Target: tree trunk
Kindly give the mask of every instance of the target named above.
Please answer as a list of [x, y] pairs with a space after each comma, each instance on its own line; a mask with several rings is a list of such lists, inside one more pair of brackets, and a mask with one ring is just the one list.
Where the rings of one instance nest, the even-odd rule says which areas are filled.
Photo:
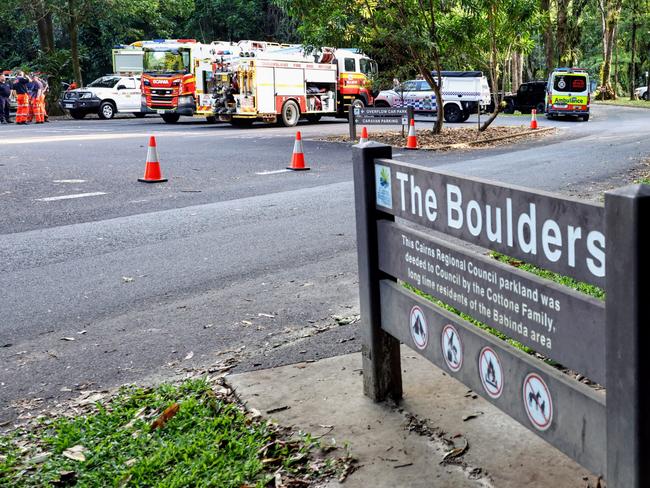
[[546, 71], [546, 75], [548, 76], [555, 66], [554, 57], [554, 39], [552, 25], [550, 15], [550, 0], [541, 0], [540, 6], [545, 16], [543, 30], [543, 40], [545, 49]]
[[557, 66], [563, 66], [566, 62], [567, 53], [568, 15], [568, 8], [569, 0], [557, 0], [557, 33], [556, 37], [557, 53]]
[[636, 67], [636, 47], [637, 25], [637, 21], [636, 0], [632, 4], [632, 16], [630, 56], [631, 56], [629, 72], [629, 89], [630, 99], [633, 100], [635, 99], [635, 95]]
[[600, 99], [615, 99], [616, 95], [611, 83], [611, 69], [614, 46], [618, 22], [622, 5], [622, 0], [599, 0], [598, 4], [601, 14], [603, 54], [603, 61], [601, 69], [601, 76]]
[[493, 95], [494, 105], [494, 111], [484, 124], [480, 127], [479, 131], [481, 132], [485, 131], [496, 118], [502, 109], [500, 107], [501, 96], [499, 92], [498, 77], [498, 50], [496, 36], [497, 8], [498, 8], [495, 2], [500, 0], [494, 0], [488, 7], [488, 17], [490, 41], [490, 65], [489, 70], [492, 86], [494, 91]]
[[33, 21], [35, 22], [39, 39], [39, 46], [41, 51], [48, 53], [53, 51], [55, 47], [54, 39], [52, 15], [50, 7], [45, 4], [44, 0], [23, 0], [22, 4], [22, 8]]
[[68, 0], [68, 29], [70, 40], [70, 50], [73, 72], [73, 74], [75, 81], [79, 87], [83, 86], [82, 79], [79, 55], [78, 36], [78, 25], [76, 0]]
[[418, 67], [419, 72], [431, 87], [434, 93], [436, 100], [437, 116], [435, 124], [432, 131], [435, 134], [440, 134], [442, 130], [444, 122], [444, 107], [442, 101], [441, 86], [440, 67], [438, 62], [436, 68], [438, 76], [434, 77], [431, 72], [425, 65], [420, 64]]

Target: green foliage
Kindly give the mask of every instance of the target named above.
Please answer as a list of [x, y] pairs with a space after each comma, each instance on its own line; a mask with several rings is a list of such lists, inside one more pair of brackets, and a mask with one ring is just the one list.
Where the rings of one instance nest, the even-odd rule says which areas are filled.
[[[313, 445], [309, 438], [289, 442], [278, 440], [277, 432], [266, 423], [253, 422], [235, 405], [216, 397], [208, 383], [202, 380], [190, 380], [178, 386], [165, 384], [153, 389], [126, 387], [115, 398], [104, 404], [99, 403], [93, 413], [73, 418], [60, 418], [36, 432], [17, 432], [0, 438], [0, 452], [6, 457], [0, 457], [0, 486], [15, 487], [40, 486], [60, 486], [61, 473], [73, 471], [77, 486], [140, 486], [161, 487], [206, 486], [238, 488], [245, 485], [266, 486], [273, 476], [262, 456], [274, 459], [273, 471], [281, 465], [286, 472], [294, 472], [296, 460], [303, 458]], [[174, 402], [179, 404], [179, 411], [161, 428], [152, 431], [149, 422]], [[84, 446], [85, 461], [73, 460], [63, 456], [63, 452], [74, 446]], [[37, 450], [51, 454], [43, 463], [32, 464], [29, 470], [23, 470]]]

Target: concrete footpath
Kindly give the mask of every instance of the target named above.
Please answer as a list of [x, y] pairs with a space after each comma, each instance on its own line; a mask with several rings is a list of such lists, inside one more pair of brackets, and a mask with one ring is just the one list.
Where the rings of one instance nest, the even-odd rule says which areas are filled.
[[[228, 380], [248, 407], [256, 409], [280, 424], [319, 436], [325, 444], [348, 445], [352, 456], [358, 460], [358, 467], [342, 484], [333, 480], [325, 486], [329, 488], [341, 486], [348, 488], [415, 487], [491, 487], [500, 488], [551, 487], [555, 488], [596, 487], [597, 479], [570, 459], [430, 363], [403, 346], [402, 355], [404, 398], [398, 407], [386, 403], [376, 404], [362, 394], [361, 354], [353, 354], [266, 370], [261, 370], [229, 376]], [[443, 463], [443, 458], [450, 450], [466, 446], [464, 453], [451, 462]]]

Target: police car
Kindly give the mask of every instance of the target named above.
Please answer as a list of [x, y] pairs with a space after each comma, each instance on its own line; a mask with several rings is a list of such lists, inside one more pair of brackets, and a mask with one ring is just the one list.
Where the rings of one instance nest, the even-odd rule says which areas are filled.
[[[472, 113], [476, 113], [478, 109], [484, 110], [491, 102], [490, 88], [486, 78], [480, 71], [441, 71], [442, 90], [444, 117], [447, 122], [454, 123], [466, 121]], [[381, 91], [375, 99], [375, 107], [392, 107], [396, 108], [411, 107], [418, 113], [432, 113], [438, 111], [434, 91], [425, 80], [408, 80], [392, 90]], [[433, 72], [433, 76], [437, 78], [437, 72]]]
[[69, 90], [64, 93], [60, 102], [62, 109], [67, 110], [74, 119], [82, 119], [88, 114], [96, 114], [102, 119], [111, 119], [118, 113], [131, 113], [137, 117], [144, 117], [146, 113], [141, 111], [141, 99], [140, 76], [107, 75], [97, 79], [83, 88]]

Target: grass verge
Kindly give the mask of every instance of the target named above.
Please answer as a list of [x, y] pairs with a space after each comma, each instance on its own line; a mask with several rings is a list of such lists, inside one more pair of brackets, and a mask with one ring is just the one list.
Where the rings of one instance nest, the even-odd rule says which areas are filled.
[[619, 106], [633, 107], [650, 109], [650, 101], [640, 100], [632, 100], [626, 97], [621, 97], [615, 100], [608, 100], [604, 101], [592, 99], [592, 103], [597, 104]]
[[0, 486], [27, 487], [81, 486], [86, 487], [116, 487], [139, 486], [172, 488], [192, 486], [234, 488], [264, 487], [272, 483], [293, 486], [308, 486], [313, 480], [337, 474], [342, 460], [326, 456], [318, 443], [308, 435], [296, 434], [248, 413], [240, 406], [228, 388], [213, 385], [205, 379], [191, 379], [175, 385], [165, 384], [153, 388], [123, 387], [113, 395], [94, 403], [86, 404], [85, 411], [78, 415], [80, 403], [73, 404], [59, 416], [38, 418], [31, 424], [5, 434], [0, 440]]

